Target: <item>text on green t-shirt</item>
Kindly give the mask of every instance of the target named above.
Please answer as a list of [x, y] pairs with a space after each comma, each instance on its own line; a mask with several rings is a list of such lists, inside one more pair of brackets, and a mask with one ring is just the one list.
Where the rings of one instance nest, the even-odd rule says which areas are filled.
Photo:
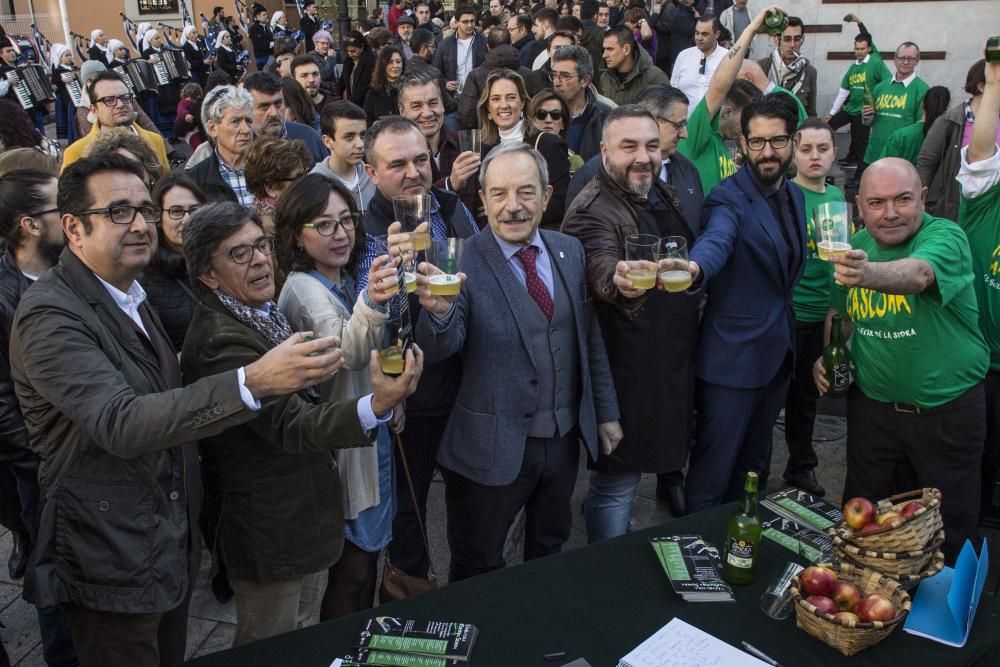
[[996, 184], [975, 199], [961, 198], [958, 216], [959, 225], [966, 231], [972, 255], [973, 281], [979, 307], [979, 324], [990, 353], [990, 369], [1000, 371], [1000, 184]]

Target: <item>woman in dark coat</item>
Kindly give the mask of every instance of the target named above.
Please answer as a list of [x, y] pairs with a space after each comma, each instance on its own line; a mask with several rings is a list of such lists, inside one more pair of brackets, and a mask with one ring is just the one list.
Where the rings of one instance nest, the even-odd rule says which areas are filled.
[[197, 209], [206, 203], [206, 198], [195, 182], [183, 173], [169, 172], [160, 178], [153, 189], [151, 196], [156, 206], [162, 208], [161, 221], [157, 228], [158, 247], [140, 282], [146, 291], [148, 303], [158, 315], [176, 352], [181, 352], [185, 335], [194, 310], [196, 298], [191, 288], [184, 259], [181, 253], [183, 228]]
[[345, 50], [348, 56], [345, 62], [340, 81], [340, 88], [344, 93], [345, 98], [356, 104], [361, 108], [365, 108], [366, 99], [370, 89], [375, 67], [376, 58], [363, 35], [359, 32], [353, 30], [345, 41]]
[[398, 47], [390, 46], [383, 49], [377, 58], [374, 73], [371, 80], [371, 87], [365, 101], [365, 110], [369, 126], [383, 116], [399, 114], [399, 109], [397, 99], [398, 91], [397, 86], [405, 70], [405, 61], [402, 51]]
[[215, 57], [216, 59], [215, 66], [228, 74], [234, 83], [238, 80], [238, 66], [236, 54], [232, 46], [232, 39], [229, 31], [222, 31], [217, 35], [216, 44]]
[[181, 48], [191, 70], [193, 82], [203, 86], [207, 84], [208, 70], [202, 50], [199, 43], [201, 39], [193, 25], [188, 25], [184, 29], [181, 41]]
[[[316, 575], [332, 566], [340, 556], [344, 534], [341, 485], [332, 449], [373, 446], [368, 432], [391, 416], [393, 408], [415, 390], [422, 366], [422, 354], [416, 350], [407, 354], [407, 366], [400, 378], [389, 379], [376, 368], [372, 370], [373, 395], [334, 403], [322, 401], [315, 387], [290, 395], [260, 397], [256, 418], [200, 442], [205, 490], [204, 516], [214, 555], [224, 561], [236, 601], [237, 622], [235, 646], [292, 630], [309, 615], [309, 593], [317, 588]], [[256, 214], [233, 202], [217, 202], [201, 208], [185, 226], [183, 251], [199, 297], [180, 359], [186, 384], [226, 369], [244, 368], [290, 338], [301, 341], [274, 303], [273, 237], [265, 236]], [[322, 354], [341, 354], [327, 347]]]

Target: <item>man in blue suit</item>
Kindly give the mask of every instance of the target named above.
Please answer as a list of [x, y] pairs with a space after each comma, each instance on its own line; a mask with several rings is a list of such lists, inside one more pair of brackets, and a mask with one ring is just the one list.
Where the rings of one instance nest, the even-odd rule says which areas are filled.
[[417, 291], [422, 307], [415, 334], [428, 359], [436, 361], [459, 354], [463, 362], [460, 388], [436, 457], [445, 479], [452, 582], [504, 567], [503, 544], [518, 511], [526, 509], [524, 560], [558, 553], [571, 532], [570, 502], [577, 475], [581, 440], [591, 460], [612, 452], [622, 438], [616, 394], [594, 308], [587, 292], [585, 253], [579, 241], [566, 235], [537, 229], [552, 192], [544, 160], [531, 146], [517, 142], [495, 147], [484, 160], [480, 172], [481, 194], [491, 229], [466, 240], [461, 264], [463, 284], [458, 297], [434, 297], [428, 289], [429, 275], [440, 272], [428, 263], [421, 263]]
[[783, 404], [793, 365], [795, 330], [792, 291], [803, 270], [805, 241], [804, 198], [799, 187], [784, 177], [794, 152], [797, 112], [794, 100], [783, 94], [769, 94], [750, 104], [742, 111], [740, 143], [747, 162], [738, 172], [715, 187], [705, 201], [703, 231], [690, 253], [691, 269], [697, 282], [708, 287], [708, 297], [701, 329], [696, 366], [696, 400], [698, 441], [691, 454], [685, 492], [687, 511], [696, 512], [739, 497], [747, 471], [760, 473], [763, 489], [770, 461], [773, 426]]

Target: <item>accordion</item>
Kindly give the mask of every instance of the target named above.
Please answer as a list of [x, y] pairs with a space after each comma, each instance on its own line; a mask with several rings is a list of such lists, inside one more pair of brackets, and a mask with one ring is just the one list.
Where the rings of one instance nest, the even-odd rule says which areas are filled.
[[159, 85], [166, 85], [187, 80], [190, 75], [190, 68], [181, 50], [164, 49], [158, 54], [159, 60], [153, 65]]
[[158, 84], [155, 72], [153, 67], [148, 61], [139, 59], [131, 59], [122, 66], [115, 69], [122, 77], [134, 95], [139, 95], [143, 93], [158, 93]]
[[79, 70], [75, 70], [71, 72], [63, 72], [61, 75], [74, 107], [79, 107], [83, 106], [82, 85], [79, 75]]
[[41, 107], [43, 103], [55, 101], [55, 94], [52, 86], [51, 73], [45, 66], [35, 64], [21, 66], [9, 71], [6, 75], [22, 107], [27, 110]]

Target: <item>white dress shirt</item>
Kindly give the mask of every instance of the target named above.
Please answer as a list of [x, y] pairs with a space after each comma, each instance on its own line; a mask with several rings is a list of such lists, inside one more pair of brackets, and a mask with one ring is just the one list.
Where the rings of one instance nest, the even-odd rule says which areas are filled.
[[[670, 82], [672, 86], [682, 91], [689, 99], [689, 116], [706, 93], [712, 77], [718, 66], [725, 57], [726, 50], [717, 45], [713, 52], [706, 57], [697, 47], [690, 47], [679, 53], [675, 62]], [[706, 61], [704, 72], [700, 72], [703, 57]]]

